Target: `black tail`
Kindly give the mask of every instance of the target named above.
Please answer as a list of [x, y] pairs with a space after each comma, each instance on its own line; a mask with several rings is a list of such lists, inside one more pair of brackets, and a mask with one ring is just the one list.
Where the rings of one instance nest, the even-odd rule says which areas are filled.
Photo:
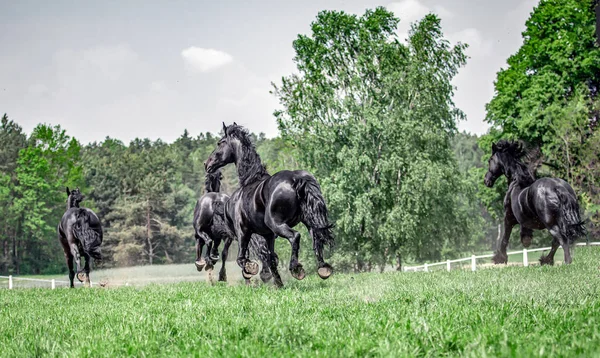
[[577, 239], [586, 235], [587, 231], [584, 222], [580, 217], [579, 206], [576, 198], [570, 195], [567, 195], [559, 190], [558, 192], [559, 204], [559, 210], [560, 214], [559, 219], [559, 227], [562, 235], [567, 239], [569, 244], [571, 244]]
[[313, 239], [313, 245], [315, 249], [321, 249], [327, 244], [331, 249], [334, 245], [334, 237], [332, 231], [333, 225], [329, 223], [328, 216], [328, 211], [319, 185], [315, 178], [310, 175], [307, 175], [297, 179], [294, 185], [299, 199], [302, 212], [302, 221], [308, 228]]
[[102, 242], [102, 238], [99, 232], [90, 227], [89, 223], [90, 221], [90, 216], [86, 210], [80, 210], [77, 214], [77, 220], [73, 227], [73, 231], [74, 235], [81, 243], [84, 249], [84, 251], [94, 258], [97, 259], [101, 259], [101, 253], [100, 246]]

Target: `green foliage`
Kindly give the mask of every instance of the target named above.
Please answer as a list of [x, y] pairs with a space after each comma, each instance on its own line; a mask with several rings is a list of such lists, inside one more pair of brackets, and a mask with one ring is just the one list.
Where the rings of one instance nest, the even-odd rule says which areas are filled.
[[[495, 84], [496, 95], [487, 106], [486, 121], [493, 125], [492, 131], [479, 141], [481, 147], [489, 157], [491, 142], [500, 138], [521, 139], [541, 148], [546, 165], [537, 172], [542, 176], [550, 175], [564, 178], [575, 188], [585, 209], [592, 220], [592, 233], [597, 235], [600, 221], [598, 213], [600, 182], [597, 175], [598, 170], [600, 139], [597, 129], [599, 109], [598, 92], [600, 85], [600, 51], [595, 44], [595, 16], [592, 6], [593, 0], [541, 0], [526, 23], [526, 29], [523, 33], [524, 42], [521, 48], [507, 60], [509, 67], [500, 71]], [[482, 195], [489, 209], [497, 214], [506, 186], [504, 182]]]
[[[338, 248], [334, 257], [336, 262], [360, 270], [370, 268], [371, 264], [383, 265], [403, 254], [418, 259], [438, 259], [442, 252], [455, 252], [465, 234], [467, 215], [456, 208], [460, 206], [456, 191], [461, 191], [463, 186], [450, 145], [450, 140], [456, 129], [456, 120], [464, 116], [452, 103], [452, 86], [450, 81], [465, 62], [464, 45], [451, 46], [443, 37], [439, 18], [429, 14], [420, 22], [412, 26], [408, 45], [400, 44], [395, 35], [398, 19], [381, 7], [359, 16], [333, 11], [321, 11], [311, 26], [311, 36], [299, 35], [294, 44], [296, 55], [294, 59], [300, 74], [283, 78], [281, 86], [273, 86], [284, 110], [275, 112], [283, 138], [293, 145], [296, 160], [318, 178], [337, 226]], [[353, 255], [349, 261], [345, 254]]]
[[[276, 290], [269, 286], [247, 287], [240, 280], [233, 285], [211, 285], [196, 282], [110, 289], [16, 289], [0, 294], [0, 343], [3, 355], [14, 357], [49, 356], [93, 356], [104, 357], [127, 356], [192, 356], [205, 355], [211, 357], [231, 356], [240, 357], [365, 357], [556, 357], [575, 356], [594, 357], [600, 355], [600, 333], [596, 323], [600, 318], [600, 280], [596, 279], [600, 252], [597, 248], [577, 248], [573, 265], [553, 267], [515, 267], [470, 271], [336, 275], [326, 281], [310, 275], [304, 281], [286, 281], [286, 289]], [[72, 307], [86, 307], [84, 313]]]

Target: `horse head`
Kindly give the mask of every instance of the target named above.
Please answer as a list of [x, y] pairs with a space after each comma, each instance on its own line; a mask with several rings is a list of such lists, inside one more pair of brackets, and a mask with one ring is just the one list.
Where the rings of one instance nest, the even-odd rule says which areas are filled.
[[510, 172], [510, 168], [520, 161], [521, 158], [526, 155], [522, 142], [516, 142], [505, 140], [501, 140], [496, 143], [492, 143], [492, 153], [488, 161], [488, 171], [485, 176], [484, 181], [485, 185], [489, 187], [493, 186], [495, 182], [500, 176], [505, 175]]
[[66, 186], [67, 200], [67, 209], [73, 207], [79, 207], [80, 202], [84, 200], [85, 196], [81, 194], [79, 188], [73, 189], [75, 190], [71, 190], [67, 187]]
[[237, 157], [236, 143], [240, 140], [230, 132], [234, 132], [240, 127], [235, 123], [228, 128], [223, 121], [223, 128], [224, 136], [218, 141], [217, 146], [210, 155], [204, 164], [207, 173], [213, 173], [218, 169], [230, 163], [234, 163]]

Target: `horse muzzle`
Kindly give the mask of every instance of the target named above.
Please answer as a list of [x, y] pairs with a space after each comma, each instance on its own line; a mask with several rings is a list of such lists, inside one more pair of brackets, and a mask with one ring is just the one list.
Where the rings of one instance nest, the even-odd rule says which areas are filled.
[[486, 173], [484, 180], [484, 184], [488, 187], [492, 188], [495, 182], [496, 178], [488, 172], [489, 173]]

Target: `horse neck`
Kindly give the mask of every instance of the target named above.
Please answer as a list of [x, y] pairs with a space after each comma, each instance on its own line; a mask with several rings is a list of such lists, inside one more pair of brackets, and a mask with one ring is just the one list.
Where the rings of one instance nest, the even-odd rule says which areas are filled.
[[509, 164], [505, 165], [505, 173], [511, 187], [519, 188], [523, 189], [531, 185], [535, 180], [526, 165], [511, 157]]
[[262, 163], [260, 156], [251, 145], [244, 145], [240, 142], [241, 149], [238, 152], [236, 160], [236, 166], [240, 186], [245, 186], [269, 176], [264, 165]]
[[79, 208], [79, 202], [74, 201], [72, 197], [70, 195], [67, 202], [67, 210], [74, 207]]

